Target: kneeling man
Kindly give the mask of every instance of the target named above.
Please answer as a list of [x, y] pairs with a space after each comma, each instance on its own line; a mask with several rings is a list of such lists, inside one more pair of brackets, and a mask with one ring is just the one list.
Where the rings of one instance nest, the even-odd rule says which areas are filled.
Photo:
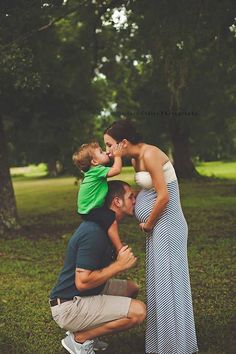
[[[144, 321], [146, 314], [145, 304], [135, 298], [138, 292], [138, 286], [133, 282], [128, 280], [112, 279], [113, 276], [134, 266], [136, 262], [136, 258], [128, 246], [123, 247], [116, 258], [113, 247], [109, 238], [104, 230], [94, 222], [83, 221], [68, 243], [64, 264], [57, 283], [50, 294], [50, 304], [53, 318], [60, 327], [68, 331], [68, 336], [61, 341], [63, 346], [70, 354], [94, 354], [94, 350], [102, 350], [106, 349], [107, 344], [98, 340], [98, 337], [126, 330]], [[118, 224], [126, 216], [132, 216], [134, 212], [135, 198], [133, 191], [127, 183], [122, 181], [108, 181], [109, 189], [106, 200], [109, 207], [115, 212]]]

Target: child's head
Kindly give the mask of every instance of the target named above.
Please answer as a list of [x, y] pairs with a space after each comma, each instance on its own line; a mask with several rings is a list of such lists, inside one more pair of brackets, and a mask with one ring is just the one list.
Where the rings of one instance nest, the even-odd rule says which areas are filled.
[[72, 158], [75, 165], [80, 169], [85, 172], [89, 170], [91, 166], [104, 165], [108, 163], [109, 163], [109, 156], [101, 149], [100, 145], [96, 142], [90, 142], [92, 143], [84, 144], [73, 154]]

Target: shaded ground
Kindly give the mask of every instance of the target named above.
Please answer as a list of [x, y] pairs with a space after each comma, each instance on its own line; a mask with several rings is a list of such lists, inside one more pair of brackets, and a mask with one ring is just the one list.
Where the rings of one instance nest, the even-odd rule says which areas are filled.
[[[19, 232], [5, 237], [0, 243], [1, 280], [0, 287], [0, 354], [61, 354], [66, 353], [61, 346], [60, 341], [65, 333], [52, 321], [47, 301], [50, 290], [55, 282], [63, 261], [65, 249], [69, 238], [80, 221], [75, 211], [77, 189], [72, 178], [17, 181], [15, 187], [19, 212], [23, 227]], [[235, 313], [233, 303], [233, 279], [235, 275], [233, 267], [235, 223], [236, 214], [235, 181], [215, 181], [185, 182], [180, 184], [182, 204], [189, 227], [189, 259], [194, 306], [200, 354], [233, 354], [235, 350], [233, 322]], [[121, 226], [121, 234], [126, 242], [131, 244], [139, 260], [136, 268], [126, 273], [124, 277], [136, 280], [140, 286], [140, 299], [145, 300], [145, 238], [138, 230], [135, 219], [127, 219]], [[131, 331], [107, 338], [110, 344], [106, 354], [144, 354], [143, 345], [145, 324]], [[126, 170], [122, 178], [132, 181], [132, 175]]]

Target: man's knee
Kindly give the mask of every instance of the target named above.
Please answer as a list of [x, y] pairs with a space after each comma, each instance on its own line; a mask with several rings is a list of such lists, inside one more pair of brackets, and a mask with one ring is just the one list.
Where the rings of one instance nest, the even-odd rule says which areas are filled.
[[134, 282], [129, 280], [127, 282], [127, 296], [132, 298], [136, 298], [138, 294], [139, 290], [139, 286]]
[[128, 316], [132, 318], [136, 324], [140, 324], [141, 323], [145, 320], [146, 316], [146, 305], [142, 302], [139, 300], [131, 300], [131, 303], [129, 311]]

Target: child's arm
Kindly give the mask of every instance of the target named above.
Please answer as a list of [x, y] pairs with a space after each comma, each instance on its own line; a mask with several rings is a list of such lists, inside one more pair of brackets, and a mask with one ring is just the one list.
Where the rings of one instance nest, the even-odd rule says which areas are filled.
[[120, 239], [118, 229], [118, 225], [116, 220], [115, 220], [108, 230], [108, 235], [114, 246], [116, 250], [117, 254], [123, 246], [123, 245]]
[[122, 167], [122, 158], [121, 160], [122, 152], [122, 148], [120, 144], [117, 144], [116, 148], [113, 150], [114, 162], [107, 175], [107, 177], [112, 177], [117, 175], [120, 174]]

